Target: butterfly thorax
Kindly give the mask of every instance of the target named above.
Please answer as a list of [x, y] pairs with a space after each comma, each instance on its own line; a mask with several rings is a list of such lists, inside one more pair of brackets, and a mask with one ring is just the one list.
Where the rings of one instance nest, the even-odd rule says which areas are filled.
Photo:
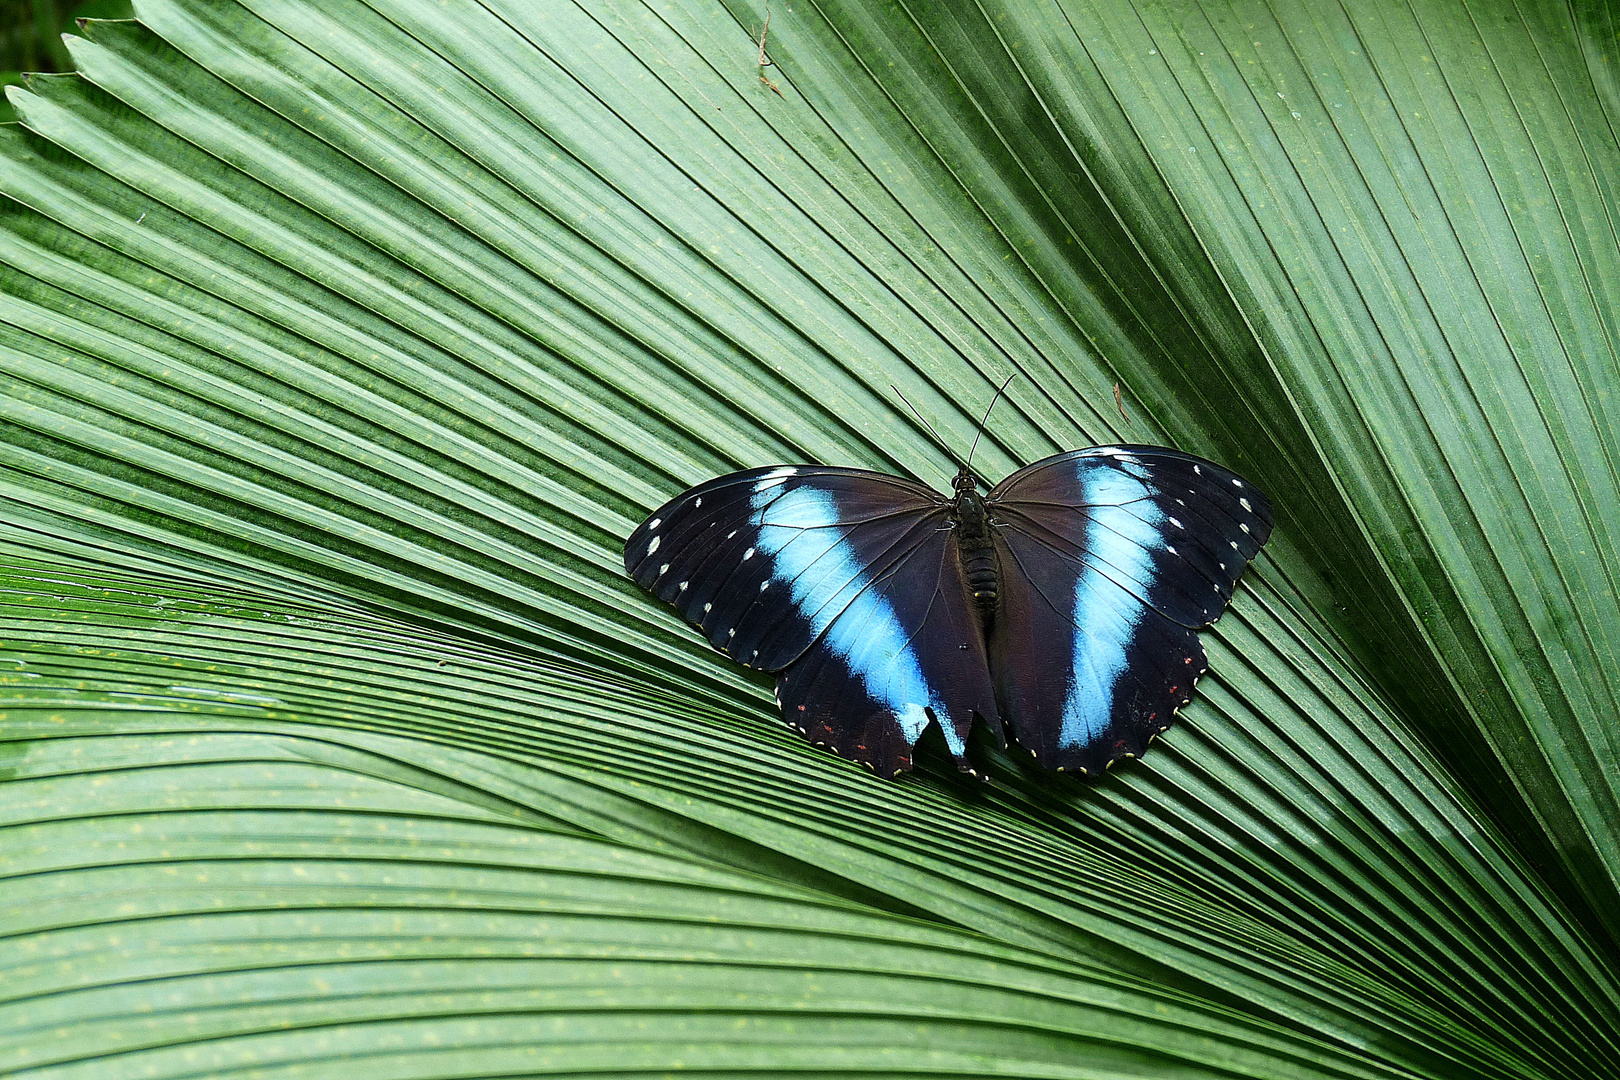
[[985, 502], [979, 494], [973, 477], [964, 470], [952, 481], [955, 492], [953, 517], [958, 548], [974, 600], [982, 616], [988, 619], [997, 605], [999, 571], [989, 515]]

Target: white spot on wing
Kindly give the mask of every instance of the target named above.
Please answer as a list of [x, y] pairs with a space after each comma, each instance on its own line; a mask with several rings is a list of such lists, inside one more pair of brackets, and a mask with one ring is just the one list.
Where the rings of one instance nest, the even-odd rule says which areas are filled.
[[697, 497], [694, 502], [694, 508], [700, 508], [702, 504], [702, 497]]
[[661, 537], [657, 536], [654, 536], [648, 548], [647, 554], [650, 556], [657, 551], [661, 543]]
[[654, 531], [661, 525], [661, 518], [653, 518], [647, 526], [649, 531]]
[[1240, 504], [1246, 511], [1252, 512], [1252, 506], [1247, 498], [1246, 497], [1238, 499]]
[[761, 583], [760, 587], [760, 591], [763, 592], [767, 590], [770, 583], [770, 579], [767, 579]]
[[686, 591], [690, 582], [684, 581], [678, 585], [678, 591]]
[[671, 564], [664, 564], [660, 566], [659, 575], [661, 575], [669, 570]]
[[747, 561], [752, 558], [756, 549], [752, 547], [749, 547], [743, 556], [743, 561]]
[[759, 505], [761, 496], [765, 493], [784, 484], [788, 478], [797, 474], [797, 469], [793, 467], [780, 467], [765, 475], [754, 486], [754, 497], [755, 507]]
[[1168, 518], [1168, 520], [1172, 525], [1179, 529], [1185, 528], [1184, 527], [1181, 522], [1173, 517]]
[[712, 609], [712, 603], [705, 603], [703, 611], [708, 614]]

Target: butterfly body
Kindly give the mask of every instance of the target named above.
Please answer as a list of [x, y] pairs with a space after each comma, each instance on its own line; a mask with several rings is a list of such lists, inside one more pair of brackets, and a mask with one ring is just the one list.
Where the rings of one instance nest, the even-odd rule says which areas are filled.
[[1265, 497], [1223, 467], [1171, 449], [1106, 445], [1049, 457], [1022, 469], [983, 495], [965, 466], [947, 497], [909, 479], [861, 470], [808, 465], [754, 469], [717, 478], [677, 496], [649, 517], [627, 540], [624, 564], [633, 579], [676, 607], [715, 647], [747, 666], [778, 673], [777, 696], [788, 722], [811, 739], [887, 774], [910, 768], [913, 744], [936, 721], [960, 764], [976, 716], [1000, 739], [1004, 720], [1022, 745], [1049, 767], [1093, 773], [1121, 757], [1138, 756], [1187, 701], [1206, 661], [1195, 630], [1220, 616], [1242, 570], [1268, 536], [1272, 517]]
[[986, 619], [992, 617], [998, 596], [999, 563], [991, 533], [992, 520], [983, 499], [978, 493], [975, 480], [965, 466], [953, 481], [954, 497], [952, 524], [974, 602]]

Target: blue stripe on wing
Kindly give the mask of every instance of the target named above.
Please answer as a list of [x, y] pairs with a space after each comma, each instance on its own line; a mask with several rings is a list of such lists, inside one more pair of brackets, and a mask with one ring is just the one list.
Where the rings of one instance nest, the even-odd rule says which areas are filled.
[[1083, 566], [1074, 585], [1073, 663], [1064, 699], [1060, 745], [1078, 748], [1101, 736], [1111, 722], [1116, 685], [1127, 664], [1127, 649], [1147, 608], [1123, 590], [1096, 563], [1103, 564], [1151, 592], [1156, 574], [1150, 552], [1160, 538], [1157, 527], [1164, 515], [1152, 507], [1134, 513], [1122, 507], [1145, 498], [1147, 491], [1141, 480], [1122, 471], [1094, 471], [1083, 477], [1081, 498], [1089, 510], [1082, 547], [1096, 557]]

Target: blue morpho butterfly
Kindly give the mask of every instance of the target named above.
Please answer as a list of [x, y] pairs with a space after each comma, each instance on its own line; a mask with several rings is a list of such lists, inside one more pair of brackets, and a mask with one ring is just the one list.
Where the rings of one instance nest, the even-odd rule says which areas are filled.
[[624, 550], [627, 573], [703, 631], [713, 646], [748, 667], [779, 673], [776, 694], [788, 723], [813, 741], [889, 776], [911, 767], [914, 743], [936, 721], [960, 768], [975, 713], [1004, 745], [1003, 721], [1044, 766], [1086, 774], [1144, 752], [1149, 741], [1169, 727], [1208, 665], [1196, 631], [1220, 617], [1243, 570], [1269, 536], [1273, 516], [1268, 498], [1228, 469], [1171, 448], [1108, 444], [1051, 456], [1013, 473], [981, 497], [968, 455], [946, 497], [913, 480], [865, 470], [808, 465], [755, 468], [712, 479], [667, 502], [632, 533]]

